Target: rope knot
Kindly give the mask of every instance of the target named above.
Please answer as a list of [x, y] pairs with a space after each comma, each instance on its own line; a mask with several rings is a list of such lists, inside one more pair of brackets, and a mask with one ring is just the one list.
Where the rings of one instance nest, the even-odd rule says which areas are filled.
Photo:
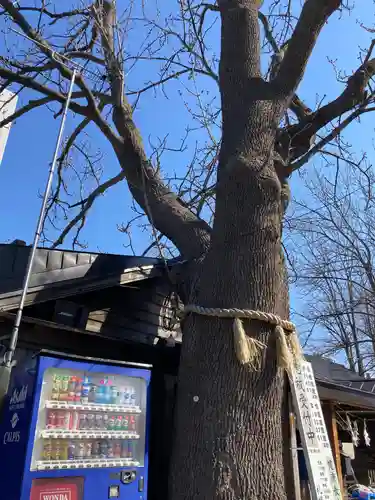
[[255, 310], [231, 308], [230, 309], [218, 308], [207, 308], [189, 303], [184, 309], [184, 314], [191, 313], [213, 317], [226, 318], [233, 318], [233, 337], [236, 356], [241, 365], [247, 365], [256, 370], [259, 367], [261, 354], [267, 346], [260, 341], [247, 335], [243, 326], [243, 319], [251, 319], [265, 322], [275, 326], [274, 330], [276, 341], [277, 367], [285, 370], [290, 373], [297, 364], [303, 359], [303, 355], [296, 330], [295, 326], [292, 322], [285, 320], [274, 314]]

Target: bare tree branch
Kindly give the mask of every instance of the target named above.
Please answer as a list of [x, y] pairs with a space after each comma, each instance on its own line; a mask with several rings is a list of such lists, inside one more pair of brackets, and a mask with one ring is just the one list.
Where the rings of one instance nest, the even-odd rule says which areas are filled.
[[18, 109], [17, 111], [0, 122], [0, 128], [1, 128], [11, 123], [18, 118], [19, 118], [30, 111], [34, 109], [49, 103], [56, 100], [52, 97], [45, 97], [40, 99], [34, 100], [30, 100], [28, 104]]
[[297, 88], [300, 81], [302, 79], [305, 67], [314, 47], [321, 30], [328, 19], [342, 4], [342, 0], [306, 0], [303, 5], [300, 16], [291, 38], [288, 43], [288, 47], [284, 58], [281, 64], [277, 75], [274, 81], [275, 86], [286, 96], [292, 96]]
[[[331, 122], [359, 105], [361, 107], [352, 115], [352, 119], [344, 120], [345, 125], [337, 131], [339, 132], [355, 118], [364, 112], [367, 105], [372, 102], [372, 97], [367, 97], [366, 89], [370, 80], [375, 74], [375, 59], [371, 59], [364, 62], [348, 80], [345, 88], [341, 95], [334, 100], [306, 116], [298, 123], [285, 128], [280, 132], [280, 142], [283, 148], [291, 152], [290, 160], [294, 160], [308, 153], [311, 147], [311, 143], [317, 132]], [[314, 148], [314, 153], [318, 150]], [[309, 158], [313, 155], [309, 153]], [[296, 170], [293, 166], [291, 170]], [[302, 160], [301, 165], [305, 164]]]
[[103, 194], [111, 187], [117, 184], [125, 178], [125, 172], [121, 171], [120, 173], [98, 186], [88, 197], [83, 203], [83, 206], [79, 213], [69, 222], [61, 233], [58, 239], [53, 242], [50, 248], [55, 248], [62, 244], [69, 233], [76, 225], [84, 219], [95, 201], [99, 196]]
[[[52, 100], [54, 100], [63, 104], [67, 98], [64, 95], [46, 86], [41, 84], [31, 77], [26, 76], [15, 73], [4, 68], [0, 67], [0, 77], [5, 79], [11, 82], [17, 83], [26, 87], [34, 90], [48, 97]], [[73, 100], [70, 105], [71, 109], [75, 112], [86, 117], [88, 113], [88, 108], [76, 103]]]
[[289, 175], [293, 172], [299, 169], [307, 163], [317, 153], [322, 151], [324, 147], [337, 137], [344, 129], [356, 119], [363, 114], [368, 112], [375, 111], [375, 108], [369, 108], [361, 107], [352, 113], [328, 134], [315, 145], [304, 155], [300, 159], [296, 161], [291, 163], [286, 169], [287, 175]]

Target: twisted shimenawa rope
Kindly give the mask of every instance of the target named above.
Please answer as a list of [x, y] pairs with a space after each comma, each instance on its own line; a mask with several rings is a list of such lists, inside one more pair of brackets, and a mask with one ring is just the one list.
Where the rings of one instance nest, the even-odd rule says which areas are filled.
[[[240, 363], [256, 369], [259, 364], [260, 353], [268, 346], [258, 340], [246, 335], [243, 325], [242, 320], [256, 320], [268, 323], [275, 326], [275, 330], [277, 353], [277, 366], [290, 372], [292, 371], [294, 365], [303, 359], [303, 355], [296, 330], [295, 325], [291, 322], [283, 319], [277, 315], [256, 310], [233, 308], [208, 308], [192, 304], [190, 304], [184, 307], [184, 314], [191, 313], [207, 316], [223, 318], [234, 318], [233, 331], [235, 352]], [[287, 337], [285, 332], [288, 332]]]

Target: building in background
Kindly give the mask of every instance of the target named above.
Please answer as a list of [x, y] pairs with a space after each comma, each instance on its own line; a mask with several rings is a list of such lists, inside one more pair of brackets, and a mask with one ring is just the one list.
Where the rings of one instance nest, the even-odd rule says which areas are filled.
[[[5, 119], [13, 114], [16, 108], [18, 96], [8, 90], [4, 90], [4, 91], [0, 93], [0, 123]], [[11, 126], [11, 122], [3, 127], [0, 128], [0, 166], [2, 161]]]

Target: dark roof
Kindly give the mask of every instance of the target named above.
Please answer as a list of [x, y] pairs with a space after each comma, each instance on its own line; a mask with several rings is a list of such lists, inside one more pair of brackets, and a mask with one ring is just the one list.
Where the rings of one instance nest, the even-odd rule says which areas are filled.
[[306, 359], [312, 364], [320, 395], [324, 399], [328, 399], [357, 406], [363, 406], [367, 408], [375, 408], [375, 380], [362, 377], [344, 366], [319, 355], [309, 356], [307, 354]]
[[345, 381], [349, 382], [353, 381], [355, 382], [360, 381], [362, 382], [367, 380], [360, 376], [346, 367], [320, 355], [306, 355], [306, 360], [310, 362], [313, 366], [315, 375], [316, 378], [323, 381], [332, 382]]
[[[74, 293], [82, 293], [93, 289], [104, 288], [162, 275], [164, 264], [160, 259], [88, 252], [81, 252], [65, 250], [54, 250], [37, 248], [26, 304], [59, 298]], [[0, 312], [17, 307], [31, 247], [16, 244], [0, 244]]]

